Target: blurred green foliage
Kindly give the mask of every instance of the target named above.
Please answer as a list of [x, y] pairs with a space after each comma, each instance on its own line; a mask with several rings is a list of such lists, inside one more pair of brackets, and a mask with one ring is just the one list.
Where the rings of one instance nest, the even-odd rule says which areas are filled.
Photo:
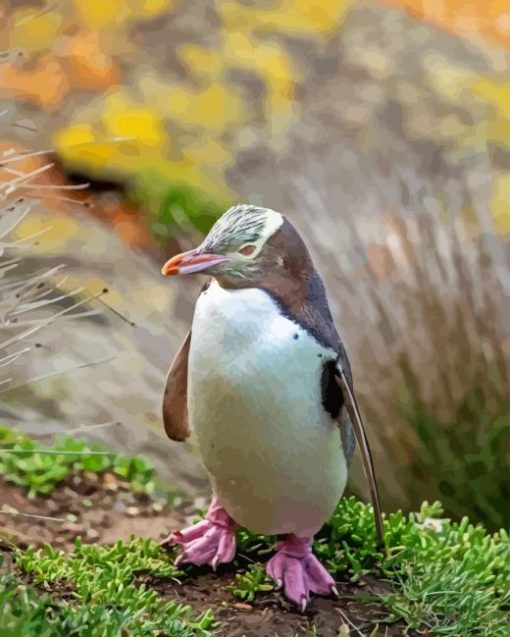
[[195, 234], [206, 234], [216, 220], [225, 210], [229, 206], [226, 204], [222, 205], [209, 197], [206, 193], [185, 185], [164, 185], [162, 194], [155, 189], [153, 184], [147, 184], [143, 204], [152, 214], [157, 219], [149, 225], [153, 233], [164, 240], [172, 237], [189, 236]]
[[128, 457], [124, 455], [106, 451], [100, 444], [89, 445], [83, 441], [79, 441], [71, 437], [59, 437], [51, 446], [46, 446], [19, 432], [0, 426], [0, 474], [6, 481], [26, 488], [30, 499], [38, 495], [51, 493], [59, 483], [74, 472], [92, 472], [96, 473], [110, 471], [128, 482], [134, 491], [151, 493], [155, 490], [154, 469], [151, 463], [141, 456]]
[[[510, 528], [510, 476], [508, 458], [510, 451], [510, 399], [504, 399], [504, 394], [495, 411], [491, 400], [475, 388], [458, 404], [456, 416], [451, 422], [440, 422], [433, 417], [425, 404], [415, 400], [402, 407], [403, 417], [416, 433], [421, 443], [420, 452], [412, 461], [409, 472], [423, 479], [424, 475], [433, 476], [432, 483], [436, 485], [439, 496], [449, 514], [459, 519], [468, 511], [471, 518], [482, 523], [492, 529]], [[414, 485], [411, 479], [408, 486]], [[416, 497], [423, 495], [416, 492]]]

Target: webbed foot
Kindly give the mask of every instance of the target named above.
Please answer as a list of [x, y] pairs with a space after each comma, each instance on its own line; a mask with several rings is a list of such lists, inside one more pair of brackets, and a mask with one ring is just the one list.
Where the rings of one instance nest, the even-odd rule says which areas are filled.
[[174, 564], [190, 563], [198, 566], [208, 564], [215, 570], [219, 564], [231, 562], [235, 556], [236, 548], [235, 532], [238, 526], [221, 505], [216, 498], [213, 498], [205, 520], [181, 530], [171, 533], [160, 545], [167, 546], [180, 545], [182, 549]]
[[303, 613], [309, 601], [310, 593], [322, 595], [338, 594], [333, 578], [312, 553], [310, 537], [302, 539], [290, 534], [284, 541], [278, 542], [276, 546], [277, 552], [268, 563], [266, 569], [267, 574], [275, 581], [278, 587], [283, 587], [283, 591], [286, 597], [298, 606]]

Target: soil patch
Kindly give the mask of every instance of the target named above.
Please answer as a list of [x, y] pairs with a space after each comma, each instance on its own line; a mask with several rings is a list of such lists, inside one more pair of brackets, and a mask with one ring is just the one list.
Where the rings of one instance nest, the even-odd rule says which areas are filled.
[[70, 550], [75, 539], [80, 536], [84, 542], [95, 542], [106, 544], [129, 539], [130, 535], [151, 537], [155, 539], [162, 538], [170, 531], [178, 528], [191, 513], [191, 509], [183, 505], [170, 509], [164, 498], [156, 499], [142, 493], [133, 493], [127, 483], [110, 473], [100, 474], [72, 474], [48, 497], [39, 496], [32, 500], [27, 497], [25, 489], [0, 481], [0, 530], [19, 546], [33, 545], [39, 546], [47, 542], [58, 548]]
[[399, 637], [403, 635], [418, 636], [415, 632], [405, 633], [405, 626], [399, 624], [378, 626], [378, 622], [386, 614], [382, 604], [368, 603], [363, 597], [391, 591], [389, 587], [373, 578], [367, 578], [361, 586], [339, 581], [339, 599], [313, 598], [304, 614], [300, 613], [277, 592], [258, 594], [253, 603], [239, 602], [226, 587], [234, 582], [234, 569], [231, 565], [221, 568], [216, 575], [205, 569], [197, 570], [179, 584], [172, 580], [143, 575], [139, 575], [137, 580], [157, 590], [162, 596], [181, 601], [191, 606], [198, 612], [213, 608], [216, 617], [222, 624], [221, 637], [333, 637], [369, 635], [373, 637]]

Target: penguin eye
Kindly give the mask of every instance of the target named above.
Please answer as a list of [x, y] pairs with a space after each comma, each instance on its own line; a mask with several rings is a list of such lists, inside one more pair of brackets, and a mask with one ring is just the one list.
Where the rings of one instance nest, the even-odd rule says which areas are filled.
[[256, 249], [256, 246], [252, 244], [248, 244], [238, 249], [238, 253], [243, 255], [244, 256], [249, 256], [253, 254]]

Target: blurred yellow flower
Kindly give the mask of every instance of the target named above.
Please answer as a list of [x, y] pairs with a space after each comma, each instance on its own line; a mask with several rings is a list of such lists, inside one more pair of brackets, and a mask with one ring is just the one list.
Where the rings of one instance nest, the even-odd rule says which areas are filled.
[[510, 232], [510, 175], [500, 175], [495, 180], [494, 192], [490, 204], [490, 209], [493, 216], [496, 227], [496, 231], [505, 234]]
[[55, 12], [40, 13], [37, 9], [25, 9], [11, 15], [11, 25], [9, 30], [11, 47], [24, 49], [28, 53], [34, 53], [40, 51], [50, 50], [54, 40], [58, 33], [62, 22], [62, 16]]
[[59, 148], [65, 151], [65, 147], [72, 147], [78, 145], [87, 144], [96, 141], [96, 136], [91, 125], [87, 123], [77, 123], [65, 129], [62, 129], [58, 134], [55, 141]]
[[241, 121], [243, 114], [243, 106], [240, 99], [233, 90], [229, 90], [224, 86], [216, 83], [201, 91], [195, 91], [182, 87], [172, 88], [169, 93], [168, 114], [177, 119], [183, 124], [191, 124], [209, 130], [222, 131], [228, 126]]
[[504, 117], [510, 119], [510, 81], [506, 77], [504, 81], [500, 81], [489, 78], [481, 78], [475, 82], [472, 87], [475, 94], [483, 98], [488, 102], [496, 107], [497, 111]]
[[224, 69], [225, 65], [225, 60], [220, 51], [213, 49], [208, 49], [192, 44], [186, 44], [178, 47], [178, 52], [179, 56], [193, 76], [198, 77], [203, 77], [213, 81]]
[[162, 115], [158, 110], [149, 105], [138, 105], [130, 101], [121, 91], [110, 94], [105, 98], [102, 113], [102, 120], [105, 132], [109, 136], [115, 136], [132, 137], [137, 142], [145, 146], [160, 147], [168, 144], [168, 135], [165, 130]]
[[129, 16], [129, 8], [127, 3], [123, 0], [73, 0], [74, 9], [78, 17], [81, 18], [82, 23], [91, 29], [102, 29], [106, 27], [110, 27], [117, 26], [119, 22]]
[[86, 166], [92, 174], [97, 175], [103, 170], [111, 164], [112, 159], [118, 152], [115, 144], [100, 142], [92, 126], [86, 123], [76, 123], [60, 130], [54, 135], [54, 145], [60, 157], [68, 164], [75, 167], [81, 167]]
[[218, 0], [216, 4], [218, 10], [224, 21], [227, 28], [238, 28], [245, 31], [249, 27], [258, 28], [291, 35], [303, 35], [326, 34], [330, 33], [338, 27], [349, 8], [354, 5], [355, 0], [281, 0], [270, 7], [244, 6], [240, 2], [232, 1]]
[[145, 16], [149, 17], [154, 16], [174, 8], [177, 4], [177, 0], [127, 0], [130, 10], [134, 15], [136, 17], [141, 17]]
[[239, 32], [225, 33], [224, 40], [224, 48], [225, 58], [230, 61], [231, 66], [253, 71], [264, 80], [267, 90], [267, 95], [265, 101], [265, 110], [273, 135], [281, 131], [292, 116], [292, 105], [294, 98], [295, 84], [298, 74], [292, 65], [291, 58], [278, 43], [260, 43], [253, 36]]

